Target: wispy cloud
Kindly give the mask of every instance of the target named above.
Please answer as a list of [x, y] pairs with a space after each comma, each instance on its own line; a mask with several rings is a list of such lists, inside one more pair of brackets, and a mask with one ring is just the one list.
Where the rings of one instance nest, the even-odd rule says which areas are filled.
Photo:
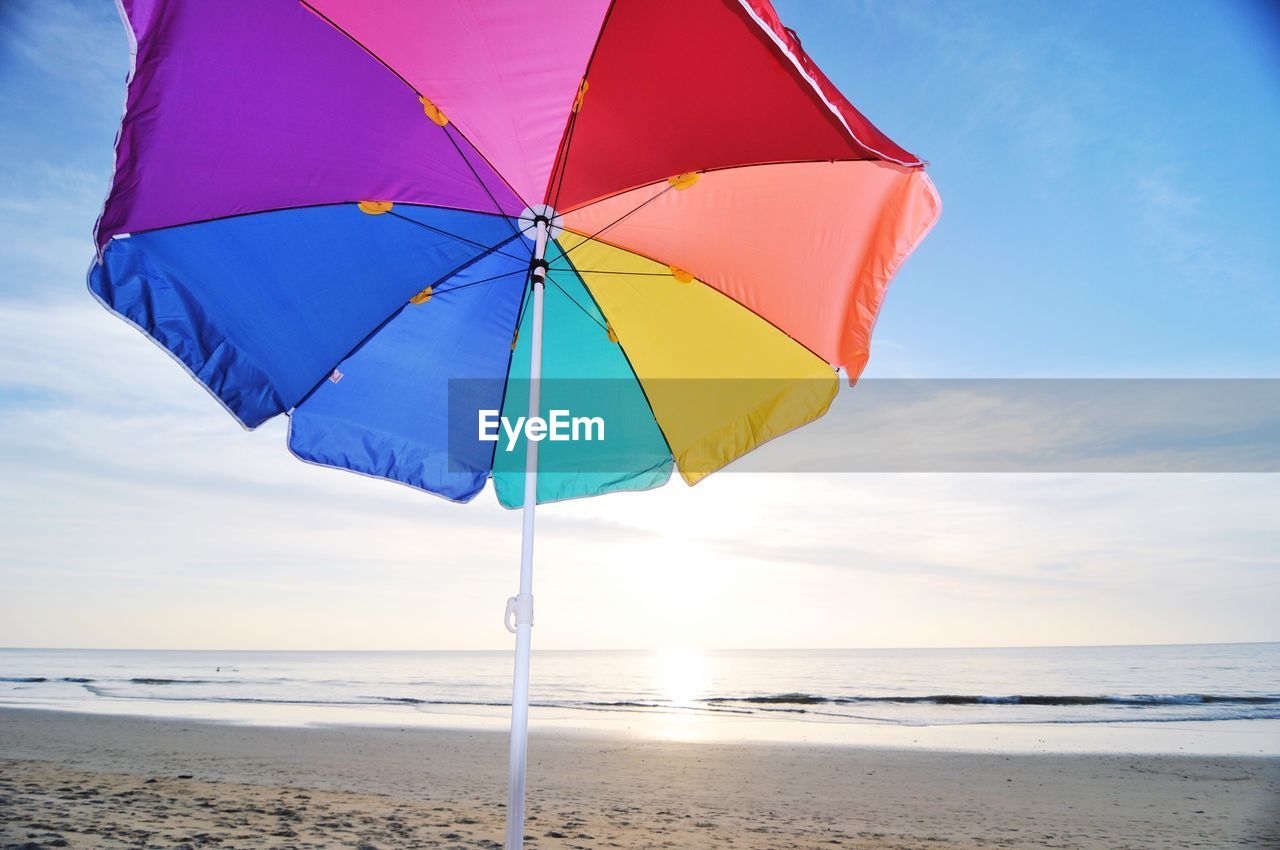
[[[292, 647], [506, 647], [501, 603], [515, 588], [521, 515], [501, 510], [487, 492], [464, 508], [391, 484], [300, 464], [285, 452], [283, 421], [247, 434], [167, 356], [88, 298], [82, 277], [92, 252], [89, 231], [107, 185], [125, 45], [109, 3], [0, 3], [0, 105], [36, 114], [0, 167], [0, 576], [0, 644]], [[550, 506], [540, 511], [537, 577], [539, 647], [878, 645], [1060, 643], [1276, 638], [1274, 608], [1280, 586], [1277, 476], [945, 475], [723, 474], [697, 485]], [[1112, 138], [1099, 124], [1118, 108], [1107, 81], [1125, 72], [1114, 56], [1033, 20], [1022, 39], [1008, 40], [987, 14], [973, 8], [876, 3], [864, 11], [912, 34], [918, 96], [941, 91], [966, 107], [962, 122], [928, 109], [918, 125], [957, 150], [950, 172], [1040, 215], [1105, 144], [1112, 153], [1143, 145], [1149, 137]], [[1216, 248], [1200, 239], [1213, 206], [1188, 179], [1192, 166], [1175, 145], [1113, 175], [1134, 200], [1132, 228], [1151, 231], [1150, 254], [1189, 246], [1169, 261], [1191, 270]], [[897, 430], [948, 411], [958, 428], [1026, 451], [1083, 433], [1081, 424], [980, 394], [881, 409], [858, 427]], [[1010, 142], [1035, 179], [1014, 186], [987, 179], [1007, 167], [978, 168], [992, 139]], [[825, 458], [823, 426], [786, 437], [789, 446]], [[1071, 96], [1046, 98], [1034, 78], [1050, 62]], [[967, 327], [991, 306], [977, 299], [946, 321]], [[1005, 219], [972, 226], [1007, 229]]]
[[115, 54], [121, 45], [123, 36], [114, 5], [106, 2], [75, 2], [71, 0], [7, 0], [3, 7], [0, 35], [0, 75], [14, 74], [20, 66], [72, 84], [94, 86], [119, 82], [115, 72], [120, 63]]

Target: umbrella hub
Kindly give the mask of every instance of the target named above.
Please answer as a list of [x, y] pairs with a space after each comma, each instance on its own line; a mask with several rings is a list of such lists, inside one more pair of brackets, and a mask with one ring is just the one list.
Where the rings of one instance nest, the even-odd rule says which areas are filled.
[[550, 205], [541, 204], [527, 207], [519, 217], [519, 227], [523, 236], [531, 241], [536, 242], [537, 238], [537, 226], [540, 221], [547, 225], [549, 239], [556, 239], [562, 234], [564, 229], [561, 215]]

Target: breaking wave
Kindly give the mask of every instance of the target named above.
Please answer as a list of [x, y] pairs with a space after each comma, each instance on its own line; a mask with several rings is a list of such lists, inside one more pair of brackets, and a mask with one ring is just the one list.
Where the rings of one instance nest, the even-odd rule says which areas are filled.
[[824, 696], [799, 693], [737, 697], [724, 696], [705, 698], [702, 702], [715, 704], [734, 703], [773, 705], [815, 705], [908, 704], [948, 705], [1101, 706], [1108, 705], [1142, 707], [1212, 705], [1280, 706], [1280, 696], [1192, 694], [1100, 696], [1092, 695], [965, 695], [949, 694], [914, 696], [856, 696], [848, 697]]

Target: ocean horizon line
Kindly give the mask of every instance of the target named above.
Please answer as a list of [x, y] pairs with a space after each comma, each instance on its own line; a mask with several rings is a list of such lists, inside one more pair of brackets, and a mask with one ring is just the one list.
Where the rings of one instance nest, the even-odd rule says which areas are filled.
[[[709, 653], [759, 652], [936, 652], [959, 651], [1159, 648], [1226, 646], [1257, 646], [1280, 645], [1280, 638], [1272, 640], [1245, 640], [1062, 644], [957, 645], [947, 646], [838, 646], [823, 647], [805, 646], [783, 647], [708, 647], [692, 645], [677, 645], [654, 647], [584, 648], [534, 648], [534, 654], [567, 653], [600, 654], [617, 653], [656, 653], [678, 651], [695, 651]], [[219, 647], [37, 646], [0, 645], [0, 651], [32, 652], [151, 652], [218, 653], [279, 653], [414, 654], [419, 653], [510, 654], [510, 649], [469, 648], [465, 649], [433, 648], [282, 648], [260, 647], [249, 648]]]

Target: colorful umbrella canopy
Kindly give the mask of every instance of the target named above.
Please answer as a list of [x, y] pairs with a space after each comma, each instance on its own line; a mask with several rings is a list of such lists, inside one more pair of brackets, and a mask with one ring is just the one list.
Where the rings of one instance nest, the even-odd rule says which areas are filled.
[[[521, 593], [511, 607], [519, 631], [515, 712], [527, 666], [533, 504], [663, 485], [674, 468], [691, 484], [760, 444], [823, 415], [837, 391], [837, 368], [855, 380], [867, 362], [872, 329], [891, 277], [937, 219], [941, 204], [921, 162], [872, 126], [818, 70], [766, 0], [235, 0], [231, 2], [122, 1], [134, 55], [112, 186], [96, 230], [98, 255], [88, 277], [93, 295], [174, 355], [247, 429], [288, 413], [290, 451], [305, 460], [402, 482], [458, 502], [472, 499], [492, 477], [501, 504], [526, 507]], [[609, 440], [523, 443], [514, 452], [458, 433], [489, 409], [513, 418], [586, 398], [612, 427]], [[523, 800], [523, 719], [513, 721], [513, 790], [513, 821]], [[508, 377], [572, 379], [568, 383], [508, 391]], [[608, 383], [609, 393], [573, 390], [573, 381]], [[716, 392], [689, 389], [688, 380], [720, 382]]]

